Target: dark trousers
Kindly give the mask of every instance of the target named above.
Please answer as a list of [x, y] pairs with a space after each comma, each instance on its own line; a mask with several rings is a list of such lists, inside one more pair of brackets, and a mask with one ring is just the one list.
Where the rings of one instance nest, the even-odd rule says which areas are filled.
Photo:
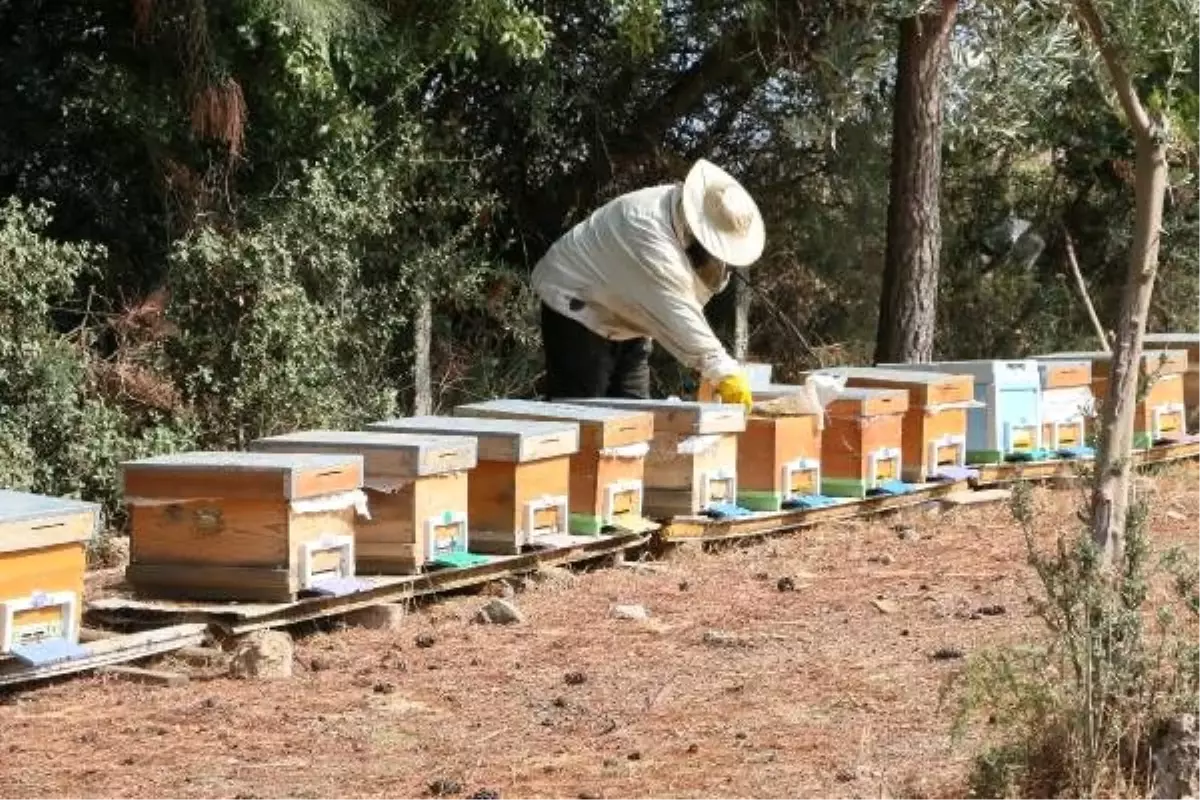
[[541, 310], [541, 325], [546, 371], [543, 393], [549, 400], [603, 397], [649, 399], [649, 360], [652, 344], [648, 338], [619, 341], [611, 341], [593, 332], [578, 322], [557, 312], [543, 304]]

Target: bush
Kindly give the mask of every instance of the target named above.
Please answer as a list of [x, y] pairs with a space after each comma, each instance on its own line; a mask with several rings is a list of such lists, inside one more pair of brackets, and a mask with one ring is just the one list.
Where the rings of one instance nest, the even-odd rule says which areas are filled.
[[[1106, 567], [1086, 528], [1073, 536], [1059, 534], [1053, 553], [1041, 553], [1034, 536], [1038, 525], [1028, 485], [1014, 489], [1012, 512], [1024, 530], [1029, 562], [1037, 574], [1044, 594], [1035, 608], [1049, 635], [1040, 643], [981, 654], [962, 673], [956, 734], [962, 734], [972, 719], [982, 715], [997, 726], [1003, 740], [977, 758], [970, 782], [973, 797], [1032, 797], [1128, 795], [1142, 793], [1150, 782], [1149, 741], [1160, 720], [1187, 710], [1195, 712], [1198, 685], [1195, 625], [1200, 602], [1194, 565], [1189, 569], [1179, 551], [1169, 551], [1153, 562], [1145, 529], [1146, 508], [1143, 503], [1132, 508], [1126, 526], [1124, 559], [1116, 570]], [[1151, 585], [1158, 576], [1173, 577], [1174, 597], [1153, 608], [1149, 600]]]

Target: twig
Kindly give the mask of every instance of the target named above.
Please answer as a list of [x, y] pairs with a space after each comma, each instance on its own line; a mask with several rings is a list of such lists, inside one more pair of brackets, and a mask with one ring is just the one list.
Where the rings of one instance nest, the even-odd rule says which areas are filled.
[[1067, 258], [1079, 294], [1104, 351], [1111, 352], [1111, 347], [1106, 334], [1088, 294], [1086, 286], [1077, 261], [1072, 238], [1068, 230], [1064, 224], [1063, 228]]

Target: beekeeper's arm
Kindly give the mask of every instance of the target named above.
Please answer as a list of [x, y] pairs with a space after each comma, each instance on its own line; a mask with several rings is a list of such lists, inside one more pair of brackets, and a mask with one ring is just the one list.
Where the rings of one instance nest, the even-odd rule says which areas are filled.
[[709, 325], [695, 291], [692, 266], [677, 249], [635, 228], [630, 237], [644, 269], [621, 288], [624, 302], [620, 314], [645, 331], [683, 365], [699, 372], [703, 378], [716, 385], [718, 394], [724, 402], [744, 404], [748, 410], [752, 401], [749, 386], [737, 362], [731, 358]]

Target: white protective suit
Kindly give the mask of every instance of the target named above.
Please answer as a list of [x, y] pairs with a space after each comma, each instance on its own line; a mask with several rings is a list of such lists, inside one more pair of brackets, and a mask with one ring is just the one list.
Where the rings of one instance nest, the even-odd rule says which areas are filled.
[[[740, 370], [713, 332], [704, 315], [703, 306], [728, 283], [728, 272], [715, 291], [707, 286], [692, 267], [677, 231], [684, 230], [679, 184], [647, 188], [618, 197], [603, 206], [557, 241], [535, 267], [532, 276], [533, 289], [551, 309], [576, 321], [606, 339], [619, 340], [648, 337], [658, 342], [682, 364], [699, 372], [704, 379], [717, 383]], [[572, 299], [586, 303], [581, 309], [571, 309]]]

